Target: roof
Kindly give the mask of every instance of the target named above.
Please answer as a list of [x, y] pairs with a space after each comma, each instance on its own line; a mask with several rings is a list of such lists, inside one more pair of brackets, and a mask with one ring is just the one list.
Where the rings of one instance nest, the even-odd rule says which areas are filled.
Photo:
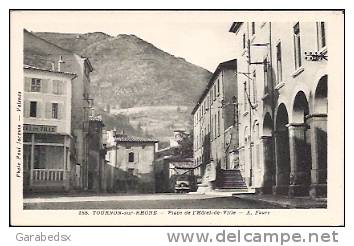
[[209, 91], [213, 84], [216, 77], [217, 77], [221, 70], [225, 69], [226, 68], [236, 69], [237, 65], [237, 59], [233, 59], [231, 60], [230, 60], [220, 63], [214, 72], [206, 87], [199, 98], [197, 103], [193, 109], [191, 113], [193, 115], [197, 110], [201, 104], [202, 100], [204, 99], [206, 95]]
[[51, 70], [43, 68], [39, 68], [34, 66], [26, 65], [24, 65], [23, 68], [27, 70], [33, 70], [37, 71], [48, 72], [57, 74], [64, 75], [72, 77], [72, 79], [76, 78], [78, 76], [74, 73], [59, 71]]
[[[37, 40], [45, 43], [50, 47], [52, 47], [56, 49], [55, 53], [54, 51], [49, 48], [44, 46], [40, 46], [39, 48], [44, 50], [48, 53], [35, 51], [36, 59], [38, 60], [47, 60], [42, 58], [43, 57], [47, 58], [52, 57], [58, 55], [64, 55], [75, 56], [79, 58], [87, 65], [90, 72], [92, 72], [94, 69], [89, 59], [89, 58], [83, 56], [74, 52], [74, 51], [64, 48], [43, 38], [36, 35], [32, 32], [25, 29], [24, 30], [24, 40], [26, 37], [26, 35], [33, 38]], [[30, 41], [27, 48], [25, 45], [28, 44], [24, 41], [24, 58], [28, 58], [29, 57], [33, 58], [33, 54], [26, 55], [26, 50], [30, 47], [34, 48], [35, 47]], [[34, 42], [37, 43], [39, 42]]]
[[236, 34], [239, 30], [239, 29], [243, 23], [244, 22], [233, 22], [229, 30], [229, 32], [232, 32]]
[[151, 143], [155, 143], [159, 141], [157, 139], [149, 138], [140, 137], [132, 136], [123, 135], [121, 136], [117, 136], [115, 139], [116, 142], [131, 142], [146, 143], [150, 142]]
[[198, 165], [193, 162], [195, 161], [188, 159], [184, 160], [176, 161], [171, 161], [170, 164], [172, 164], [175, 168], [180, 169], [193, 169], [197, 167]]

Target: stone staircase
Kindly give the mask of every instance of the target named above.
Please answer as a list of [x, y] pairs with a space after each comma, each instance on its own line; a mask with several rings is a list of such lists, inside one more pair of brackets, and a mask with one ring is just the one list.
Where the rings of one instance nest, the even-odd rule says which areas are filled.
[[215, 190], [218, 191], [226, 191], [231, 192], [229, 191], [242, 192], [248, 192], [249, 190], [241, 174], [240, 170], [235, 169], [229, 170], [224, 170], [220, 169], [218, 173]]

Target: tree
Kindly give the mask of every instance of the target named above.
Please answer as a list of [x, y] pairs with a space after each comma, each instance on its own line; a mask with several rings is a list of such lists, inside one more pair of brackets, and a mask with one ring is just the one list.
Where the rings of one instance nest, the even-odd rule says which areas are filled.
[[193, 156], [193, 134], [191, 133], [181, 133], [181, 137], [180, 140], [177, 141], [179, 145], [179, 154], [181, 158], [192, 158]]

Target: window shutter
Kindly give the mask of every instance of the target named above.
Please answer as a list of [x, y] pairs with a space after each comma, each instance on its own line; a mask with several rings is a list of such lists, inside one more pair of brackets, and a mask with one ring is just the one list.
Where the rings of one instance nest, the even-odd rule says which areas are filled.
[[59, 95], [62, 95], [63, 94], [62, 81], [57, 80], [57, 91]]
[[65, 95], [66, 93], [66, 81], [61, 81], [61, 84], [60, 82], [62, 90], [62, 94]]
[[66, 104], [60, 103], [58, 103], [58, 119], [65, 119], [65, 114], [64, 105]]
[[49, 80], [47, 79], [42, 79], [41, 82], [41, 92], [43, 93], [47, 93], [48, 91], [48, 86]]
[[31, 78], [25, 77], [24, 82], [24, 91], [26, 92], [30, 92], [31, 90]]
[[28, 118], [30, 114], [30, 102], [26, 100], [24, 102], [24, 117]]
[[52, 92], [53, 94], [57, 94], [57, 80], [52, 80]]
[[46, 102], [45, 113], [45, 118], [49, 119], [52, 118], [52, 104], [50, 102]]
[[37, 101], [36, 117], [37, 118], [41, 118], [41, 111], [42, 107], [41, 106], [41, 102]]

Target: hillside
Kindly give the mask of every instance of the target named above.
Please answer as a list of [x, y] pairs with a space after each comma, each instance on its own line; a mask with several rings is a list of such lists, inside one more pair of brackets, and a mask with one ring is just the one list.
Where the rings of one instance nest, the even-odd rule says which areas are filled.
[[[161, 139], [165, 139], [174, 127], [185, 128], [191, 128], [190, 111], [211, 75], [209, 71], [188, 62], [184, 59], [176, 57], [163, 51], [134, 35], [121, 34], [115, 37], [99, 32], [83, 34], [68, 34], [43, 32], [34, 34], [65, 49], [74, 51], [76, 53], [89, 58], [95, 70], [91, 74], [91, 93], [97, 106], [101, 108], [110, 108], [112, 112], [126, 108], [133, 109], [137, 107], [148, 107], [148, 110], [129, 116], [123, 112], [118, 112], [133, 118], [128, 121], [135, 127], [145, 126], [143, 130]], [[176, 110], [167, 110], [166, 106], [186, 109], [176, 113]]]

